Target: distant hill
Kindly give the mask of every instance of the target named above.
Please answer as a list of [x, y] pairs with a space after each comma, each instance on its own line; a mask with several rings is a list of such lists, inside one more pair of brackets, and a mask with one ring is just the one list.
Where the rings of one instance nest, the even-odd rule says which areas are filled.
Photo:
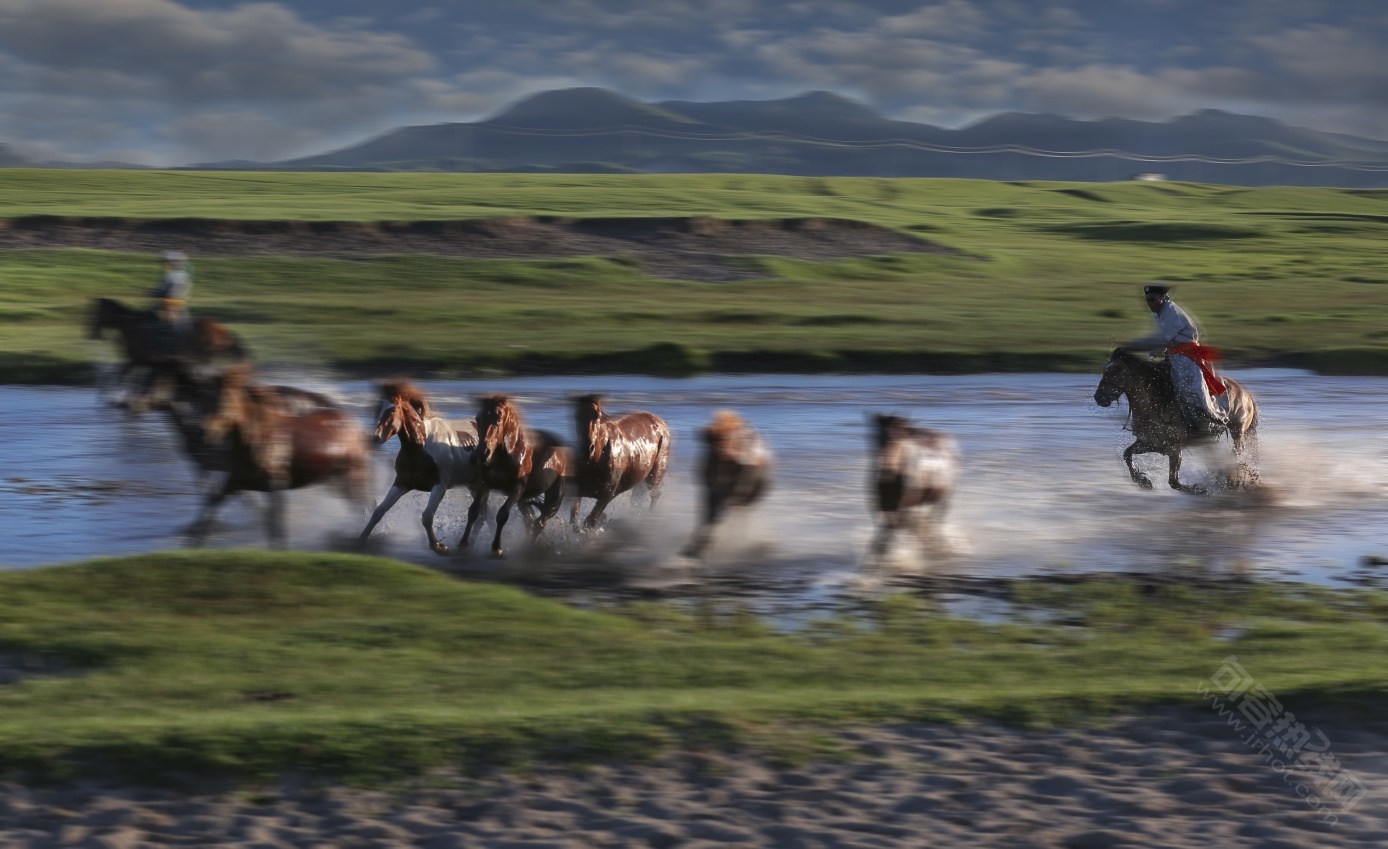
[[26, 158], [20, 155], [8, 145], [0, 143], [0, 167], [22, 167], [31, 164]]
[[[742, 172], [811, 175], [973, 177], [1004, 180], [1116, 180], [1151, 171], [1173, 179], [1252, 185], [1388, 186], [1388, 142], [1287, 126], [1271, 119], [1206, 110], [1158, 123], [1112, 118], [1089, 122], [1052, 114], [1003, 113], [958, 130], [889, 119], [863, 104], [829, 92], [811, 92], [785, 99], [758, 101], [645, 103], [601, 88], [577, 88], [537, 93], [482, 121], [402, 128], [338, 151], [271, 164], [213, 163], [200, 167], [302, 170], [421, 170], [567, 172]], [[1182, 157], [1184, 161], [1151, 161], [1143, 157]], [[1214, 160], [1256, 160], [1235, 164]]]

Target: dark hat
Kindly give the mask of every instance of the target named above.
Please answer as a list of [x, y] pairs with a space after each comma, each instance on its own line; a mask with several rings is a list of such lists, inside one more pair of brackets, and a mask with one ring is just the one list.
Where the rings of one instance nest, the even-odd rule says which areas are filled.
[[1158, 284], [1150, 284], [1143, 287], [1144, 296], [1164, 296], [1168, 294], [1172, 287], [1168, 285]]

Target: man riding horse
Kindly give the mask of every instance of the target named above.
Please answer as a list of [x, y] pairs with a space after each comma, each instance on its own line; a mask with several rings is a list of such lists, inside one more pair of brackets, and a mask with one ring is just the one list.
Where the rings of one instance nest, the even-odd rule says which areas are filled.
[[1158, 330], [1147, 336], [1127, 343], [1124, 347], [1131, 350], [1165, 353], [1167, 357], [1180, 411], [1193, 436], [1216, 436], [1228, 428], [1228, 415], [1216, 399], [1227, 392], [1225, 385], [1214, 373], [1211, 362], [1218, 358], [1218, 351], [1199, 344], [1199, 332], [1191, 317], [1170, 298], [1170, 285], [1150, 284], [1143, 287], [1145, 301], [1155, 318]]
[[153, 335], [162, 343], [162, 347], [169, 351], [181, 351], [192, 334], [193, 325], [187, 305], [192, 289], [191, 275], [187, 267], [187, 257], [183, 252], [170, 250], [161, 254], [163, 270], [159, 284], [151, 293], [154, 303], [152, 312], [157, 320]]

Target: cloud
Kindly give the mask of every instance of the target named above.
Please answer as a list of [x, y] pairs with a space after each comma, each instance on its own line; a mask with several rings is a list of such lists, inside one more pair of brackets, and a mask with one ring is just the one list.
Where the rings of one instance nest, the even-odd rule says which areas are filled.
[[334, 29], [310, 24], [281, 4], [252, 3], [225, 10], [196, 11], [167, 0], [0, 0], [0, 48], [23, 62], [57, 71], [52, 82], [75, 86], [84, 75], [94, 73], [135, 80], [176, 101], [221, 100], [289, 100], [309, 98], [429, 72], [436, 67], [433, 57], [401, 36], [344, 27]]

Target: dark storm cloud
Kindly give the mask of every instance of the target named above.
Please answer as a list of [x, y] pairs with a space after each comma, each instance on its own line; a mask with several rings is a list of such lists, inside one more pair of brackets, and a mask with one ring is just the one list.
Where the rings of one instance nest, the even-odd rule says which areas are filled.
[[1381, 58], [1388, 33], [1388, 5], [1374, 0], [1124, 0], [789, 0], [518, 0], [488, 4], [450, 0], [382, 4], [376, 0], [284, 0], [274, 4], [224, 0], [0, 0], [0, 139], [94, 155], [115, 147], [142, 149], [152, 158], [276, 157], [313, 151], [410, 122], [474, 119], [531, 92], [566, 86], [603, 85], [643, 99], [776, 98], [819, 87], [858, 97], [897, 117], [956, 125], [1001, 110], [1054, 111], [1086, 119], [1113, 115], [1156, 120], [1211, 106], [1327, 129], [1388, 137], [1388, 65]]

